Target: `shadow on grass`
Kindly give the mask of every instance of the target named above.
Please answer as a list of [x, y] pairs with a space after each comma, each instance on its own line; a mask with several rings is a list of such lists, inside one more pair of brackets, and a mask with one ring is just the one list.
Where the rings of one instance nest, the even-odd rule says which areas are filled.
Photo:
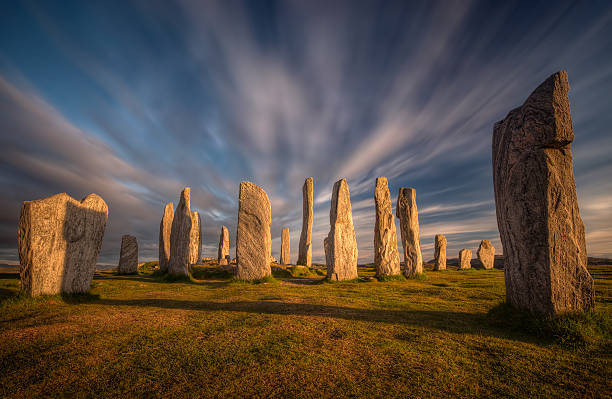
[[439, 330], [457, 334], [469, 334], [482, 335], [546, 346], [556, 344], [572, 348], [579, 348], [587, 345], [603, 343], [606, 347], [610, 346], [609, 342], [612, 331], [612, 320], [609, 316], [599, 313], [576, 314], [553, 319], [537, 318], [515, 310], [504, 304], [500, 304], [487, 313], [474, 313], [421, 310], [397, 310], [363, 309], [339, 306], [298, 303], [289, 303], [275, 300], [265, 301], [254, 301], [220, 302], [161, 299], [136, 299], [132, 300], [110, 299], [101, 299], [96, 296], [70, 296], [65, 301], [76, 304], [89, 302], [102, 305], [119, 306], [151, 307], [169, 309], [191, 310], [209, 312], [243, 312], [257, 314], [323, 317], [379, 323], [402, 324]]

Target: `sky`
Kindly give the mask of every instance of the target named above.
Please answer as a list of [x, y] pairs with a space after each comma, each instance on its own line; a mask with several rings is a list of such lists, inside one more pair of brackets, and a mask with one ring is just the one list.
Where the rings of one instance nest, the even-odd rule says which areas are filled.
[[272, 255], [279, 257], [281, 228], [290, 227], [292, 262], [296, 261], [302, 220], [302, 187], [305, 177], [314, 177], [313, 262], [324, 262], [323, 239], [328, 234], [331, 191], [335, 181], [345, 177], [349, 185], [360, 263], [372, 263], [375, 213], [373, 195], [376, 176], [387, 176], [394, 206], [400, 186], [416, 188], [423, 260], [432, 259], [434, 234], [446, 234], [450, 259], [462, 248], [476, 250], [481, 239], [489, 239], [501, 254], [492, 181], [491, 146], [493, 124], [519, 105], [545, 78], [562, 69], [568, 71], [575, 140], [572, 147], [580, 211], [585, 225], [589, 256], [612, 256], [612, 1], [563, 2], [419, 1], [132, 1], [24, 1], [2, 2], [0, 14], [0, 260], [17, 261], [17, 229], [21, 203], [64, 192], [77, 199], [96, 192], [107, 202], [110, 214], [98, 263], [117, 264], [122, 234], [137, 236], [140, 260], [156, 260], [160, 218], [167, 201], [177, 205], [182, 187], [191, 187], [191, 207], [202, 215], [204, 257], [215, 257], [222, 224], [229, 228], [231, 253], [234, 257], [239, 182], [248, 180], [264, 188], [272, 205]]

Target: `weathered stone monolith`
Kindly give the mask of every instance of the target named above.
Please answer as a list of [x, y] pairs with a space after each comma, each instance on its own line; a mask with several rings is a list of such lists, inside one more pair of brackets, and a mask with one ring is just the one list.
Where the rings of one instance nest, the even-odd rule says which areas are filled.
[[270, 231], [271, 219], [271, 206], [267, 195], [263, 189], [250, 182], [241, 182], [239, 196], [239, 207], [236, 243], [237, 273], [236, 278], [244, 280], [255, 280], [264, 278], [271, 275], [271, 235]]
[[400, 274], [400, 258], [398, 248], [396, 229], [394, 218], [392, 211], [391, 201], [387, 178], [379, 176], [376, 180], [376, 186], [374, 194], [376, 214], [376, 219], [374, 233], [374, 260], [377, 276], [388, 276]]
[[166, 204], [160, 225], [159, 240], [158, 248], [159, 254], [159, 270], [162, 272], [167, 272], [170, 258], [170, 239], [173, 219], [174, 217], [174, 204], [171, 202]]
[[446, 270], [446, 250], [447, 240], [445, 236], [441, 234], [437, 234], [435, 237], [434, 264], [434, 270]]
[[408, 277], [413, 277], [423, 272], [423, 266], [422, 255], [420, 245], [418, 215], [416, 200], [416, 190], [413, 188], [400, 188], [396, 208], [396, 214], [400, 221], [400, 226], [401, 238], [404, 254], [404, 274]]
[[104, 200], [96, 194], [91, 194], [79, 202], [65, 193], [61, 193], [44, 199], [24, 202], [21, 209], [18, 232], [18, 248], [20, 264], [20, 275], [23, 290], [33, 296], [46, 294], [73, 293], [88, 293], [94, 273], [108, 217], [108, 207]]
[[137, 242], [136, 237], [129, 235], [124, 235], [122, 238], [119, 263], [118, 266], [118, 274], [134, 274], [138, 272], [138, 246]]
[[586, 268], [587, 262], [584, 226], [579, 213], [572, 163], [571, 144], [574, 138], [568, 94], [569, 86], [566, 71], [561, 71], [552, 75], [531, 93], [523, 105], [511, 111], [504, 120], [496, 123], [494, 127], [492, 149], [494, 188], [498, 226], [503, 248], [507, 302], [514, 307], [541, 314], [558, 314], [571, 311], [591, 310], [594, 306], [594, 291], [593, 280]]
[[458, 264], [458, 268], [461, 269], [467, 269], [471, 268], [471, 265], [472, 251], [468, 249], [463, 249], [459, 251]]
[[311, 267], [312, 251], [311, 239], [313, 219], [313, 178], [310, 177], [305, 180], [302, 191], [303, 191], [303, 217], [302, 228], [300, 237], [298, 259], [296, 264]]
[[349, 189], [345, 179], [341, 179], [334, 184], [330, 210], [330, 222], [331, 228], [327, 238], [325, 238], [324, 243], [326, 258], [327, 274], [327, 278], [334, 281], [351, 280], [358, 277], [357, 266], [358, 251], [357, 246], [353, 223]]
[[281, 240], [281, 245], [280, 260], [282, 265], [288, 265], [291, 263], [290, 258], [290, 236], [289, 227], [282, 229]]
[[219, 242], [218, 251], [218, 265], [229, 265], [229, 232], [226, 226], [222, 226]]
[[189, 270], [190, 262], [190, 240], [192, 224], [192, 217], [190, 209], [190, 188], [186, 187], [182, 192], [178, 206], [175, 210], [171, 231], [171, 246], [168, 273], [174, 275], [187, 275]]
[[189, 260], [189, 264], [198, 264], [201, 260], [201, 245], [202, 241], [201, 226], [201, 219], [199, 213], [196, 211], [191, 212], [192, 224], [190, 232]]
[[477, 256], [482, 265], [486, 269], [492, 269], [494, 266], [495, 249], [489, 240], [482, 240], [477, 251]]

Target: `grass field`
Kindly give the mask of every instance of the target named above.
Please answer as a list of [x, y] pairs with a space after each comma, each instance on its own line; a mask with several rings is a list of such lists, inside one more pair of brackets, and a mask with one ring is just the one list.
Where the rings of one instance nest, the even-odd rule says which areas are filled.
[[111, 272], [96, 272], [90, 295], [29, 298], [19, 295], [19, 282], [17, 274], [0, 273], [0, 396], [22, 398], [45, 397], [271, 397], [303, 398], [336, 397], [493, 397], [524, 398], [549, 397], [612, 397], [612, 266], [589, 267], [595, 279], [597, 311], [592, 314], [567, 316], [558, 320], [534, 319], [505, 307], [503, 270], [427, 271], [425, 278], [379, 282], [372, 278], [374, 269], [361, 266], [359, 282], [323, 283], [320, 276], [275, 269], [275, 281], [258, 284], [236, 282], [212, 265], [196, 266], [191, 280], [170, 282], [147, 271], [131, 276], [119, 276]]

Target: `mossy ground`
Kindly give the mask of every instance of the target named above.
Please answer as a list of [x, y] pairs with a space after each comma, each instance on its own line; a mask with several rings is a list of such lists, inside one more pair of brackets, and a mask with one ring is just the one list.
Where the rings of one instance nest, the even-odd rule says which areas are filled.
[[503, 271], [495, 270], [427, 272], [427, 279], [376, 280], [371, 267], [359, 267], [360, 280], [321, 285], [321, 271], [314, 268], [306, 275], [276, 268], [273, 281], [245, 285], [231, 280], [231, 276], [212, 265], [196, 266], [189, 278], [171, 282], [167, 277], [153, 275], [150, 264], [137, 275], [119, 276], [112, 272], [96, 272], [90, 295], [31, 298], [20, 295], [18, 275], [0, 273], [0, 397], [307, 397], [526, 397], [610, 397], [612, 390], [612, 266], [589, 267], [595, 279], [597, 311], [593, 314], [569, 315], [560, 319], [533, 318], [505, 307]]

